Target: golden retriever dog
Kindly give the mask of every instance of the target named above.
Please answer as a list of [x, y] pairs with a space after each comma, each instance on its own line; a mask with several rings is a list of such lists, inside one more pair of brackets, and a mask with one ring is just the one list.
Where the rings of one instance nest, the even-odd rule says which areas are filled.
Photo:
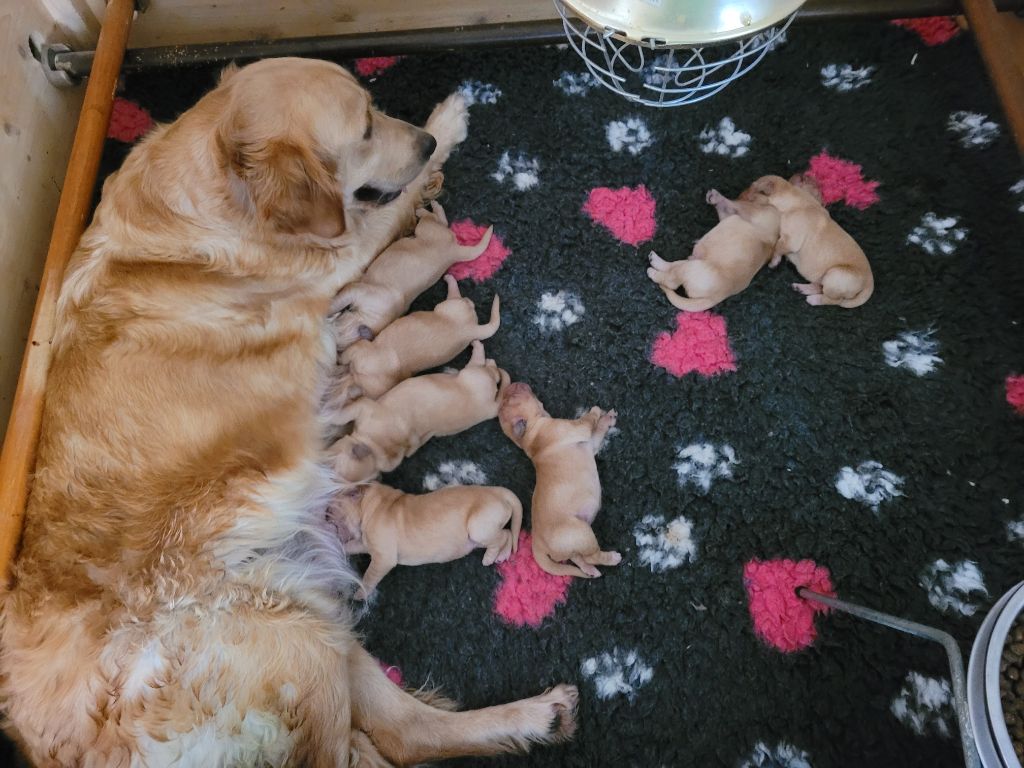
[[813, 306], [837, 305], [846, 308], [856, 308], [867, 302], [874, 290], [873, 274], [865, 253], [854, 239], [832, 219], [825, 207], [816, 181], [807, 174], [796, 174], [788, 181], [778, 176], [768, 175], [755, 180], [740, 196], [741, 201], [771, 205], [781, 213], [781, 231], [768, 267], [775, 269], [785, 257], [808, 283], [792, 283], [793, 289], [806, 297], [807, 303]]
[[562, 685], [531, 699], [473, 712], [454, 712], [408, 694], [388, 680], [354, 635], [348, 599], [357, 582], [325, 510], [339, 487], [326, 460], [320, 399], [337, 350], [326, 319], [332, 298], [413, 222], [424, 189], [436, 189], [440, 165], [466, 134], [466, 105], [455, 95], [437, 107], [423, 129], [383, 115], [350, 74], [328, 62], [278, 58], [227, 71], [220, 84], [173, 124], [156, 129], [105, 183], [101, 203], [67, 270], [62, 291], [38, 458], [21, 548], [2, 602], [0, 677], [7, 727], [39, 766], [329, 766], [411, 764], [457, 755], [487, 755], [565, 739], [574, 730], [575, 689]]
[[379, 483], [350, 488], [336, 496], [329, 509], [328, 515], [349, 554], [369, 554], [371, 559], [355, 599], [367, 599], [386, 575], [398, 565], [409, 566], [448, 562], [465, 557], [476, 549], [484, 548], [483, 566], [506, 561], [517, 549], [522, 520], [522, 506], [517, 496], [505, 487], [454, 485], [424, 494], [409, 494]]

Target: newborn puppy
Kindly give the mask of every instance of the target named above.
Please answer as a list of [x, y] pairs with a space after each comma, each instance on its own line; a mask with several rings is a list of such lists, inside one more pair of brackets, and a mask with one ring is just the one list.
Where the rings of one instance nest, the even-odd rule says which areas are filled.
[[[505, 561], [517, 548], [522, 519], [522, 505], [516, 495], [503, 487], [453, 486], [422, 495], [407, 494], [382, 484], [371, 484], [350, 489], [339, 494], [329, 507], [329, 518], [336, 526], [347, 554], [371, 554], [371, 560], [355, 598], [366, 599], [384, 577], [397, 565], [411, 566], [447, 562], [462, 558], [477, 548], [485, 548], [483, 566]], [[505, 527], [511, 520], [511, 530]]]
[[794, 283], [793, 288], [805, 296], [810, 305], [838, 305], [845, 308], [853, 308], [864, 304], [872, 295], [874, 286], [872, 272], [866, 256], [854, 239], [833, 220], [825, 208], [816, 182], [809, 176], [797, 173], [789, 182], [778, 176], [765, 176], [758, 179], [740, 196], [740, 200], [768, 203], [778, 209], [781, 215], [781, 232], [769, 266], [775, 268], [785, 255], [808, 284]]
[[372, 341], [360, 339], [342, 353], [341, 364], [347, 371], [337, 383], [343, 402], [361, 396], [377, 398], [405, 379], [420, 371], [446, 363], [465, 349], [472, 341], [488, 339], [496, 333], [500, 325], [499, 299], [496, 295], [492, 304], [489, 324], [478, 325], [475, 306], [471, 299], [460, 296], [458, 283], [451, 275], [445, 275], [448, 288], [447, 299], [430, 311], [416, 312], [400, 318], [389, 325]]
[[595, 565], [615, 566], [622, 560], [618, 552], [602, 552], [591, 527], [601, 504], [601, 487], [594, 456], [601, 446], [609, 429], [616, 423], [616, 413], [595, 407], [578, 420], [552, 419], [526, 383], [515, 383], [505, 387], [499, 412], [499, 420], [503, 432], [530, 457], [535, 467], [536, 483], [532, 501], [532, 542], [534, 558], [540, 567], [548, 573], [593, 578], [602, 575]]
[[339, 425], [355, 422], [352, 433], [335, 442], [330, 449], [337, 476], [346, 482], [357, 483], [368, 481], [383, 471], [391, 471], [432, 437], [457, 434], [481, 422], [495, 417], [498, 410], [499, 394], [510, 377], [490, 359], [485, 360], [482, 342], [474, 341], [472, 357], [460, 372], [424, 375], [403, 381], [376, 401], [364, 397], [351, 402], [338, 412], [336, 420]]
[[[780, 232], [780, 214], [773, 206], [764, 203], [731, 201], [712, 188], [707, 194], [706, 201], [716, 207], [720, 222], [696, 243], [689, 259], [668, 263], [652, 251], [649, 258], [651, 265], [647, 271], [648, 277], [660, 285], [671, 304], [685, 311], [700, 311], [709, 309], [723, 300], [744, 290], [758, 271], [769, 261]], [[682, 286], [688, 295], [682, 298], [674, 290]]]
[[438, 280], [454, 263], [473, 260], [482, 254], [489, 244], [493, 228], [488, 228], [478, 244], [473, 246], [460, 246], [450, 229], [444, 211], [438, 203], [431, 202], [432, 211], [420, 210], [414, 236], [398, 240], [380, 254], [370, 265], [359, 281], [352, 283], [339, 292], [331, 304], [330, 314], [342, 312], [334, 321], [334, 331], [339, 350], [360, 339], [370, 339], [397, 318], [406, 313], [415, 298]]

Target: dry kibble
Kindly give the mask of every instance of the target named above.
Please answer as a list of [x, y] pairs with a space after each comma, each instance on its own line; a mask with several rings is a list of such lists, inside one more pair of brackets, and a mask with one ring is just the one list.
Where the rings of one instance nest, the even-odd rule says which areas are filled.
[[1014, 745], [1014, 750], [1019, 759], [1024, 760], [1024, 613], [1017, 618], [1008, 635], [1007, 645], [1003, 649], [1000, 667], [1001, 674], [1000, 687], [1000, 696], [1003, 707], [1005, 721]]

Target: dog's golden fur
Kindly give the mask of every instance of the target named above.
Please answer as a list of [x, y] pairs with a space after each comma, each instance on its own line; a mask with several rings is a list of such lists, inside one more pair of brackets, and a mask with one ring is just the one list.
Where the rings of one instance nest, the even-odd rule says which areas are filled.
[[[412, 223], [422, 190], [436, 187], [440, 164], [465, 135], [465, 107], [456, 96], [437, 107], [424, 131], [379, 113], [351, 75], [326, 62], [282, 58], [227, 72], [220, 85], [172, 125], [156, 129], [106, 182], [96, 215], [69, 266], [60, 301], [42, 435], [20, 554], [2, 604], [0, 679], [8, 725], [33, 761], [43, 766], [276, 765], [329, 766], [404, 764], [460, 754], [488, 754], [561, 738], [571, 732], [575, 691], [562, 685], [545, 695], [488, 710], [456, 714], [420, 701], [390, 683], [353, 635], [347, 599], [355, 580], [324, 511], [337, 486], [324, 457], [323, 419], [317, 410], [337, 348], [325, 320], [333, 296]], [[409, 188], [386, 206], [360, 202], [394, 195]]]

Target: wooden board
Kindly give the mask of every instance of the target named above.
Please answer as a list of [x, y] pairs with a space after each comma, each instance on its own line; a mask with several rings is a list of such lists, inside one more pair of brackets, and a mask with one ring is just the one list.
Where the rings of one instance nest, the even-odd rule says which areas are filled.
[[399, 0], [150, 0], [149, 8], [134, 23], [129, 46], [139, 47], [297, 37], [350, 34], [502, 23], [557, 18], [552, 0], [521, 0], [505, 3], [488, 0], [431, 0], [427, 3]]
[[[87, 27], [96, 21], [85, 21], [71, 4], [52, 0], [19, 0], [0, 3], [0, 122], [0, 254], [0, 394], [0, 436], [5, 430], [46, 252], [84, 92], [82, 88], [59, 90], [50, 85], [29, 49], [28, 36], [33, 31], [51, 39], [67, 39], [84, 46], [96, 44]], [[55, 7], [62, 12], [60, 21], [51, 14]]]

